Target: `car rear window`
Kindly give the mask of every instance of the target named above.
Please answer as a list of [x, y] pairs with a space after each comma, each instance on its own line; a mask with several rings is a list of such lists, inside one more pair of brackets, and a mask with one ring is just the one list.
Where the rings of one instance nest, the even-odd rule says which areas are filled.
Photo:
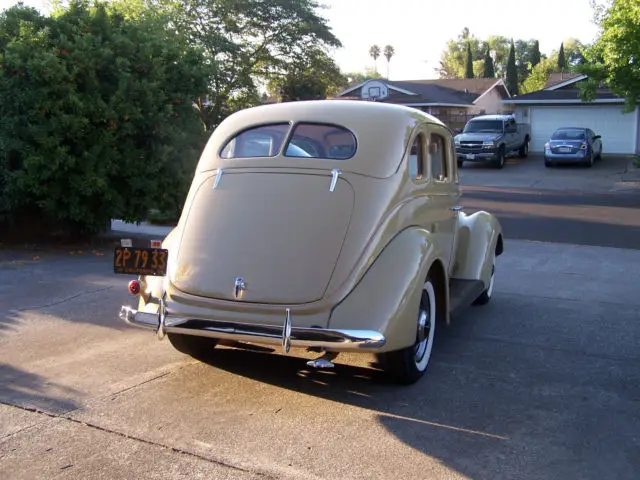
[[[294, 127], [283, 154], [288, 157], [299, 157], [333, 159], [344, 160], [352, 157], [356, 150], [356, 140], [354, 134], [346, 128], [334, 125], [307, 123], [299, 123]], [[259, 126], [243, 131], [228, 141], [220, 153], [221, 157], [227, 159], [259, 157], [272, 157], [279, 154], [290, 130], [290, 123], [281, 123]]]
[[295, 126], [285, 152], [285, 156], [292, 157], [308, 156], [314, 158], [318, 158], [344, 160], [353, 157], [356, 151], [357, 145], [356, 139], [353, 133], [344, 127], [334, 125], [307, 123], [300, 123]]
[[556, 140], [581, 140], [585, 138], [585, 130], [581, 129], [559, 129], [552, 134], [551, 139]]
[[256, 127], [244, 131], [228, 141], [220, 153], [220, 157], [227, 159], [239, 158], [262, 157], [272, 157], [278, 155], [290, 127], [290, 123], [281, 123]]

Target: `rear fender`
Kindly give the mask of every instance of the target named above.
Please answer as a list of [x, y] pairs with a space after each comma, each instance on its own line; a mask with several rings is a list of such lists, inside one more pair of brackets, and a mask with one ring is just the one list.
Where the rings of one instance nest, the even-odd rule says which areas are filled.
[[491, 267], [493, 252], [498, 256], [503, 252], [503, 237], [501, 225], [495, 216], [482, 210], [470, 215], [460, 212], [458, 219], [458, 227], [456, 237], [455, 260], [451, 275], [454, 279], [477, 280], [483, 281], [484, 285], [488, 286], [491, 273]]
[[[381, 352], [395, 350], [410, 346], [415, 343], [418, 312], [423, 285], [430, 268], [438, 261], [440, 269], [438, 277], [444, 289], [438, 296], [446, 302], [448, 298], [448, 286], [442, 265], [443, 254], [428, 231], [417, 227], [411, 227], [404, 230], [391, 240], [349, 295], [332, 310], [328, 328], [340, 329], [375, 330], [383, 334], [387, 340], [384, 347], [375, 350]], [[441, 304], [438, 310], [440, 317], [446, 319], [449, 305]]]

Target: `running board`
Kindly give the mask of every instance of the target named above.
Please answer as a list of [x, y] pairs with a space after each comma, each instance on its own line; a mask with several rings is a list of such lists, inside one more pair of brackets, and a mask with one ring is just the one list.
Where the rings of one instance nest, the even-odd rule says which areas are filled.
[[481, 295], [484, 290], [484, 283], [480, 280], [451, 279], [449, 287], [450, 303], [450, 309], [451, 315], [455, 315], [470, 305]]

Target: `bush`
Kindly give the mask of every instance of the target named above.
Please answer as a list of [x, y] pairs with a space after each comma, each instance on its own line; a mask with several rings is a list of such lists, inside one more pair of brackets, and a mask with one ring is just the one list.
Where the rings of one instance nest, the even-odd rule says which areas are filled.
[[192, 104], [193, 99], [207, 90], [207, 67], [200, 52], [183, 44], [178, 37], [165, 28], [166, 22], [161, 17], [129, 19], [102, 4], [77, 1], [55, 16], [43, 17], [33, 9], [18, 5], [0, 14], [0, 106], [0, 221], [15, 228], [24, 226], [24, 218], [40, 219], [77, 232], [90, 234], [102, 230], [112, 217], [134, 222], [143, 220], [151, 207], [179, 214], [199, 155], [205, 141], [205, 131]]

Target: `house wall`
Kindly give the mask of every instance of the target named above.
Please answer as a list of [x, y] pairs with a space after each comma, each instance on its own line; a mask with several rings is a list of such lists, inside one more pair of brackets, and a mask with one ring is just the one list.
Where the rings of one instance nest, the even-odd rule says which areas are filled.
[[504, 98], [501, 94], [499, 88], [494, 88], [486, 93], [483, 97], [479, 99], [475, 105], [469, 109], [469, 113], [477, 115], [485, 113], [490, 114], [496, 114], [509, 113], [513, 111], [513, 106], [501, 102]]

